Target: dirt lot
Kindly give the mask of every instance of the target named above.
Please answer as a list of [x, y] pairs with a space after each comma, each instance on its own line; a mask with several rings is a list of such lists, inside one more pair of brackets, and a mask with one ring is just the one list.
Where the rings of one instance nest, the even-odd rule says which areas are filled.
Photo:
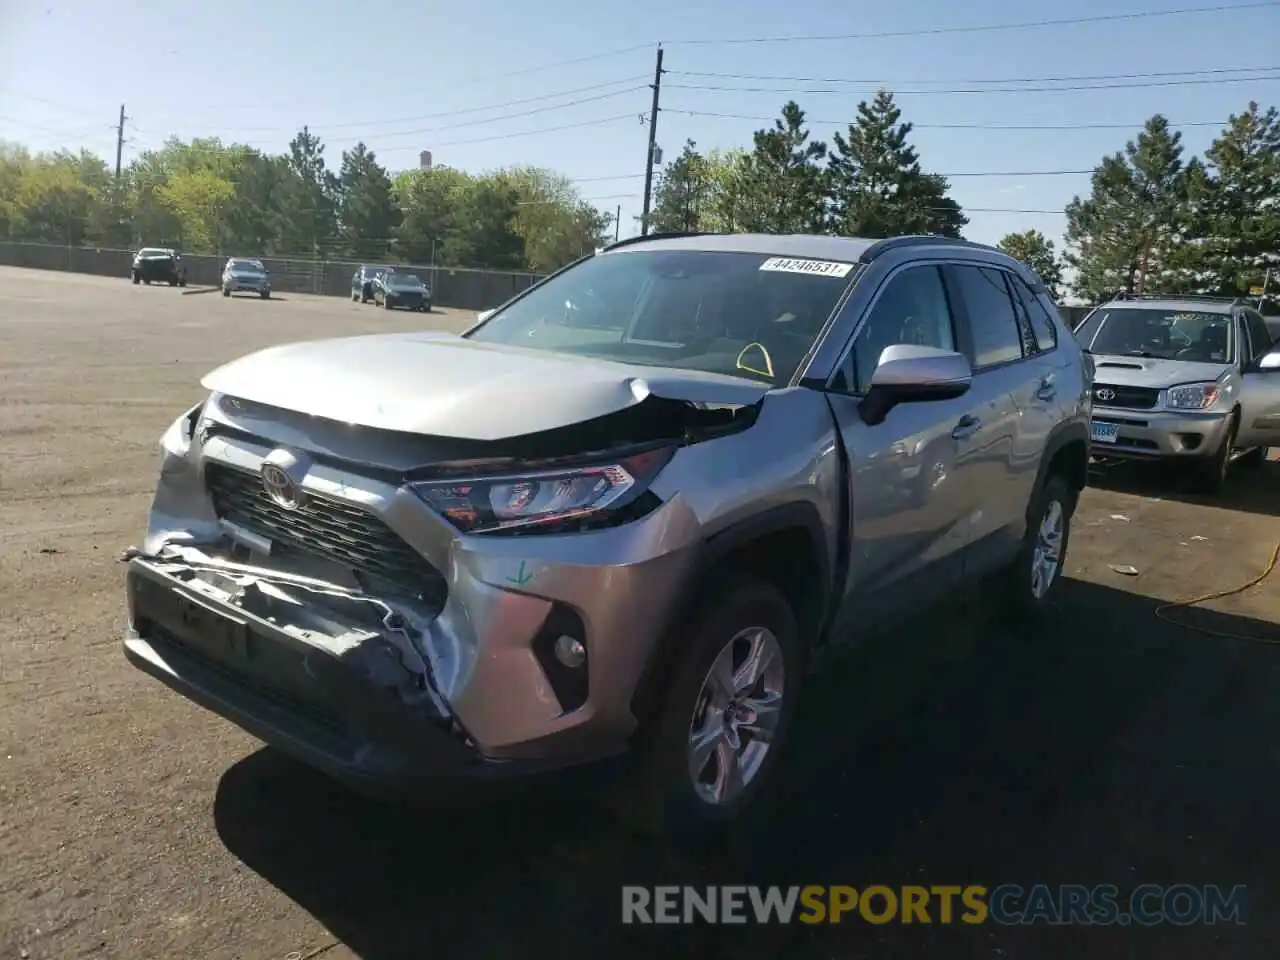
[[[1234, 479], [1218, 506], [1200, 504], [1145, 473], [1111, 472], [1085, 495], [1073, 534], [1069, 580], [1048, 629], [1019, 636], [979, 615], [920, 625], [817, 681], [798, 725], [791, 799], [769, 835], [700, 869], [622, 834], [574, 787], [537, 794], [513, 808], [417, 813], [389, 811], [352, 797], [133, 671], [119, 651], [123, 601], [117, 551], [140, 537], [157, 460], [156, 439], [170, 420], [199, 395], [198, 377], [221, 361], [273, 342], [423, 325], [424, 319], [333, 299], [237, 300], [100, 278], [2, 269], [0, 281], [0, 958], [360, 958], [486, 956], [553, 947], [562, 956], [838, 957], [1275, 956], [1280, 865], [1275, 855], [1280, 723], [1279, 575], [1245, 594], [1173, 614], [1205, 628], [1272, 641], [1227, 640], [1156, 619], [1156, 602], [1227, 588], [1262, 571], [1280, 534], [1280, 463]], [[775, 884], [1162, 883], [1250, 885], [1249, 926], [1073, 929], [846, 925], [834, 928], [622, 928], [619, 884], [739, 882]], [[437, 311], [429, 322], [458, 329], [471, 318]], [[1138, 577], [1119, 576], [1109, 564], [1135, 564]], [[970, 653], [978, 635], [996, 642]]]

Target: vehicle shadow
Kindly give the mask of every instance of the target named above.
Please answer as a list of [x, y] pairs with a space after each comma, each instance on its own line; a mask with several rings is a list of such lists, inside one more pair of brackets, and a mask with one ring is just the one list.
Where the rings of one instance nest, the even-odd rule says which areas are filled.
[[[1274, 731], [1280, 718], [1280, 662], [1265, 644], [1222, 640], [1155, 619], [1152, 599], [1069, 579], [1044, 629], [1030, 633], [977, 612], [923, 620], [834, 665], [812, 682], [795, 726], [779, 803], [770, 822], [731, 848], [694, 860], [624, 832], [573, 782], [539, 790], [514, 804], [434, 811], [392, 809], [354, 796], [267, 748], [226, 771], [215, 801], [216, 828], [229, 851], [308, 911], [361, 959], [510, 955], [546, 945], [562, 956], [682, 956], [755, 958], [855, 956], [1238, 957], [1275, 932], [1274, 920], [1250, 915], [1251, 927], [1057, 928], [954, 924], [873, 925], [855, 918], [837, 926], [646, 926], [621, 924], [622, 884], [886, 885], [1115, 883], [1124, 890], [1142, 882], [1276, 886], [1280, 868], [1259, 838], [1273, 833]], [[1179, 611], [1198, 628], [1280, 641], [1276, 625], [1208, 611]]]
[[187, 287], [181, 289], [181, 296], [189, 296], [216, 293], [220, 292], [220, 287], [196, 288]]
[[1090, 465], [1089, 485], [1102, 489], [1145, 496], [1155, 496], [1192, 504], [1222, 507], [1237, 511], [1267, 516], [1280, 516], [1280, 460], [1272, 458], [1255, 467], [1234, 463], [1220, 493], [1216, 495], [1201, 495], [1190, 491], [1186, 474], [1165, 464], [1128, 461], [1115, 461]]

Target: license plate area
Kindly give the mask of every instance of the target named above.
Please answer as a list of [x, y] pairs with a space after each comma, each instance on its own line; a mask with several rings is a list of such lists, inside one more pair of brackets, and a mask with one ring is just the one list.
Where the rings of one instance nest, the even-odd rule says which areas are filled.
[[163, 628], [183, 645], [206, 658], [234, 669], [243, 669], [258, 653], [259, 643], [245, 620], [233, 617], [203, 602], [140, 577], [135, 584], [136, 615]]
[[1119, 429], [1119, 424], [1100, 422], [1092, 422], [1092, 438], [1094, 442], [1109, 443], [1116, 443], [1118, 439]]

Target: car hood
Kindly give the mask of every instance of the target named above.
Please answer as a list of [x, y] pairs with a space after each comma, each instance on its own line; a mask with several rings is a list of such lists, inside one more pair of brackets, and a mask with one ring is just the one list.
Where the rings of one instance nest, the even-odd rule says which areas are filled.
[[1100, 354], [1093, 357], [1095, 368], [1095, 382], [1100, 383], [1161, 389], [1178, 384], [1216, 380], [1227, 370], [1229, 365], [1223, 364]]
[[605, 416], [642, 402], [650, 396], [707, 405], [746, 405], [758, 402], [770, 389], [767, 385], [736, 377], [667, 368], [645, 367], [518, 347], [475, 342], [452, 334], [428, 332], [369, 336], [289, 344], [260, 351], [215, 369], [200, 381], [210, 391], [349, 424], [417, 434], [475, 440], [494, 440], [536, 433]]

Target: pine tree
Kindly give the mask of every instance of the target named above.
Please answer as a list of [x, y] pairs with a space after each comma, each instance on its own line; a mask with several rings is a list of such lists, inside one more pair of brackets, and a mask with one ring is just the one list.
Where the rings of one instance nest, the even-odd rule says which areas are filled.
[[707, 161], [697, 150], [695, 141], [688, 140], [679, 156], [669, 163], [660, 175], [654, 189], [654, 201], [650, 217], [650, 229], [655, 232], [690, 232], [699, 230], [706, 211], [708, 194], [712, 185]]
[[825, 143], [810, 141], [803, 110], [793, 101], [787, 103], [772, 129], [757, 131], [754, 135], [754, 148], [744, 162], [739, 181], [741, 209], [734, 212], [739, 228], [747, 232], [792, 233], [822, 233], [825, 215], [826, 176], [819, 164], [826, 156], [827, 149]]
[[896, 106], [892, 93], [881, 90], [870, 103], [860, 102], [856, 121], [849, 125], [846, 137], [837, 133], [827, 167], [833, 193], [828, 227], [839, 235], [879, 238], [903, 234], [938, 234], [957, 237], [968, 222], [957, 203], [947, 196], [949, 186], [943, 176], [922, 172], [917, 152], [908, 140], [913, 125], [901, 121], [901, 110]]

